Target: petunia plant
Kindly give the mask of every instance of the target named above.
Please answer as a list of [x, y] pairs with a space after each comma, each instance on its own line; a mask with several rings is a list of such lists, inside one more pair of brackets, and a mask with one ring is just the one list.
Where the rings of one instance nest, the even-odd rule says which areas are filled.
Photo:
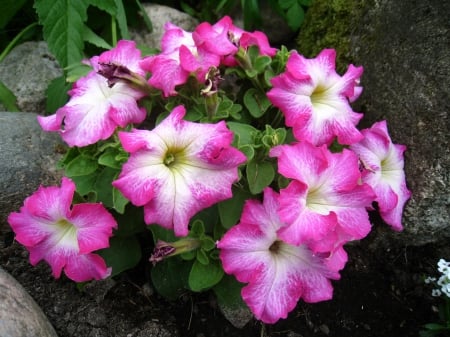
[[346, 243], [365, 238], [372, 229], [368, 212], [379, 211], [383, 220], [395, 230], [402, 230], [402, 210], [410, 196], [403, 169], [404, 146], [392, 143], [385, 120], [375, 123], [371, 128], [359, 130], [357, 125], [364, 114], [353, 111], [351, 103], [360, 96], [363, 67], [351, 65], [342, 76], [335, 71], [335, 50], [326, 49], [310, 60], [294, 50], [272, 48], [263, 32], [248, 32], [234, 25], [230, 17], [225, 17], [215, 24], [201, 23], [192, 33], [167, 22], [159, 53], [146, 55], [132, 41], [120, 40], [115, 47], [85, 61], [90, 71], [74, 82], [67, 103], [50, 116], [41, 116], [37, 119], [44, 130], [59, 133], [68, 146], [59, 164], [65, 176], [60, 187], [42, 187], [26, 200], [19, 212], [12, 213], [8, 220], [19, 242], [29, 250], [32, 265], [44, 259], [58, 278], [63, 269], [67, 277], [77, 282], [116, 276], [144, 261], [149, 269], [154, 289], [171, 301], [187, 290], [197, 292], [213, 290], [222, 308], [247, 306], [257, 319], [265, 323], [274, 323], [288, 315], [300, 301], [317, 302], [332, 299], [334, 282], [347, 262]]

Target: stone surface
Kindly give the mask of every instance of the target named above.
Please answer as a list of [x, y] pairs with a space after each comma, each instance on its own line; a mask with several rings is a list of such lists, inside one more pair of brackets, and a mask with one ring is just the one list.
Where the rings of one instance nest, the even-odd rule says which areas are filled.
[[[45, 113], [45, 106], [46, 90], [50, 82], [63, 74], [62, 70], [58, 65], [56, 61], [49, 51], [46, 43], [42, 41], [38, 42], [30, 41], [22, 44], [13, 49], [0, 64], [0, 81], [4, 83], [15, 95], [17, 99], [17, 105], [21, 111], [41, 113]], [[1, 105], [0, 110], [6, 110]]]
[[58, 148], [62, 145], [58, 134], [54, 133], [45, 133], [40, 127], [36, 119], [37, 115], [33, 113], [17, 112], [0, 112], [0, 192], [0, 229], [7, 225], [6, 221], [8, 214], [12, 211], [18, 211], [23, 204], [24, 199], [38, 188], [40, 184], [45, 185], [52, 185], [59, 184], [61, 173], [55, 170], [57, 160], [61, 156], [57, 153]]
[[161, 5], [146, 3], [148, 4], [142, 4], [153, 25], [153, 33], [147, 33], [142, 31], [130, 30], [131, 38], [139, 44], [143, 44], [151, 48], [160, 48], [161, 39], [164, 33], [164, 25], [166, 22], [170, 22], [182, 28], [187, 31], [193, 31], [199, 22], [194, 18], [187, 14], [179, 11], [173, 8]]
[[[315, 20], [307, 20], [299, 39], [299, 51], [310, 57], [323, 48], [335, 47], [341, 57], [337, 60], [365, 66], [362, 81], [364, 92], [354, 105], [355, 110], [366, 113], [360, 127], [369, 127], [374, 122], [386, 119], [393, 142], [407, 145], [408, 149], [405, 155], [405, 167], [408, 185], [413, 194], [405, 208], [404, 217], [405, 231], [397, 233], [381, 229], [383, 235], [378, 236], [380, 242], [396, 241], [404, 245], [422, 245], [426, 243], [444, 242], [450, 238], [450, 172], [449, 121], [450, 99], [449, 95], [450, 81], [450, 22], [447, 17], [450, 12], [450, 2], [437, 0], [424, 1], [399, 1], [377, 0], [325, 1], [317, 0], [308, 14]], [[323, 18], [327, 24], [317, 22], [317, 18]], [[323, 28], [319, 31], [315, 31], [318, 26]]]
[[16, 280], [0, 267], [0, 336], [5, 337], [58, 337], [52, 326], [40, 308], [32, 298]]

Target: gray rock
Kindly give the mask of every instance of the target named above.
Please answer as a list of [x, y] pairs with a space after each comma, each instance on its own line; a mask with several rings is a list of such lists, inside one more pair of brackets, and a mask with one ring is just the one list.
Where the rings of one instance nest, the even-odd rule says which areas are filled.
[[5, 337], [57, 337], [57, 334], [45, 315], [33, 299], [15, 279], [0, 267], [0, 336]]
[[139, 44], [143, 44], [151, 48], [156, 48], [160, 49], [161, 39], [164, 33], [164, 25], [166, 22], [170, 22], [182, 28], [187, 31], [193, 31], [199, 22], [194, 18], [187, 14], [179, 11], [173, 8], [161, 5], [147, 3], [143, 5], [146, 13], [149, 17], [152, 23], [153, 29], [152, 33], [142, 31], [130, 30], [131, 38]]
[[33, 113], [17, 112], [0, 112], [0, 192], [0, 230], [6, 223], [7, 217], [11, 211], [18, 211], [26, 197], [36, 191], [39, 185], [54, 185], [60, 183], [61, 172], [56, 171], [56, 162], [60, 156], [57, 149], [63, 145], [58, 134], [44, 132], [39, 125], [37, 121], [37, 115]]
[[[46, 90], [50, 82], [54, 79], [63, 75], [62, 69], [58, 66], [57, 62], [48, 49], [46, 42], [40, 42], [30, 41], [22, 44], [13, 49], [0, 64], [0, 81], [4, 83], [15, 95], [17, 99], [17, 105], [21, 111], [44, 113], [45, 109]], [[1, 105], [0, 110], [6, 110]]]
[[[413, 194], [405, 208], [404, 217], [405, 231], [396, 234], [386, 229], [376, 229], [383, 234], [378, 236], [378, 241], [387, 243], [393, 240], [404, 245], [422, 245], [428, 243], [444, 243], [450, 236], [450, 148], [449, 144], [450, 76], [450, 22], [447, 17], [450, 12], [450, 2], [438, 0], [423, 1], [351, 0], [338, 7], [337, 2], [315, 1], [310, 11], [311, 19], [306, 21], [299, 39], [299, 48], [302, 53], [316, 54], [323, 48], [335, 47], [342, 58], [337, 60], [365, 66], [362, 80], [364, 93], [354, 105], [356, 111], [364, 112], [365, 116], [360, 125], [363, 129], [382, 119], [387, 120], [393, 142], [407, 145], [408, 149], [405, 155], [405, 168], [408, 185]], [[329, 18], [328, 23], [313, 21], [318, 18]]]

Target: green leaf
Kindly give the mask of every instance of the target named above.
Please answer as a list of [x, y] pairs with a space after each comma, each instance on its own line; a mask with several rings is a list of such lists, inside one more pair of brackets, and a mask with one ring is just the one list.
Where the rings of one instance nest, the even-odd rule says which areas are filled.
[[239, 122], [234, 122], [229, 121], [227, 124], [228, 128], [236, 134], [239, 138], [239, 145], [252, 144], [254, 135], [258, 132], [258, 130], [252, 126], [248, 124], [238, 123]]
[[264, 114], [271, 105], [271, 103], [265, 94], [261, 92], [254, 88], [249, 88], [251, 89], [247, 90], [244, 96], [244, 103], [250, 113], [253, 117], [258, 118], [264, 115]]
[[0, 102], [5, 106], [6, 110], [12, 112], [16, 112], [20, 111], [20, 110], [17, 105], [17, 99], [13, 93], [14, 92], [10, 91], [0, 80]]
[[61, 66], [64, 67], [74, 63], [79, 62], [83, 59], [84, 41], [83, 39], [84, 25], [87, 19], [87, 10], [88, 4], [86, 0], [79, 0], [75, 1], [69, 0], [35, 0], [34, 7], [38, 13], [39, 21], [43, 26], [43, 30], [44, 38], [48, 44], [49, 49], [56, 58]]
[[125, 209], [125, 212], [122, 214], [114, 214], [118, 224], [118, 229], [114, 232], [114, 236], [128, 237], [138, 233], [142, 232], [146, 229], [146, 225], [144, 221], [143, 208], [134, 206], [130, 204], [128, 204]]
[[65, 168], [65, 173], [68, 177], [81, 176], [88, 175], [96, 171], [97, 167], [98, 167], [97, 160], [91, 157], [81, 154], [70, 161]]
[[152, 33], [153, 31], [153, 25], [150, 18], [142, 5], [139, 0], [136, 0], [136, 3], [139, 8], [141, 14], [148, 31], [148, 33]]
[[174, 258], [166, 259], [156, 264], [151, 271], [151, 277], [153, 285], [158, 293], [169, 300], [175, 300], [184, 292], [187, 287], [189, 275], [192, 263], [175, 257]]
[[117, 12], [117, 8], [116, 1], [114, 0], [88, 0], [89, 4], [94, 6], [108, 13], [109, 15], [114, 16], [115, 16]]
[[115, 3], [117, 8], [117, 12], [116, 17], [119, 27], [121, 34], [122, 39], [128, 40], [130, 39], [130, 35], [128, 29], [126, 14], [124, 6], [122, 0], [115, 0]]
[[105, 151], [98, 159], [98, 163], [101, 165], [116, 169], [121, 169], [122, 165], [121, 164], [116, 158], [119, 153], [117, 149], [110, 147], [105, 150]]
[[270, 64], [271, 64], [272, 60], [269, 56], [258, 56], [255, 61], [254, 65], [253, 65], [255, 69], [259, 74], [263, 73]]
[[208, 265], [209, 263], [209, 259], [205, 251], [201, 249], [199, 249], [195, 252], [197, 252], [196, 257], [198, 262], [199, 262], [204, 265]]
[[113, 203], [113, 207], [118, 213], [123, 214], [125, 211], [125, 207], [130, 201], [117, 189], [113, 187], [112, 192]]
[[219, 212], [220, 219], [223, 226], [228, 229], [236, 224], [240, 218], [245, 201], [253, 196], [246, 191], [242, 189], [233, 186], [233, 194], [232, 198], [223, 201], [218, 204]]
[[95, 183], [97, 179], [98, 172], [94, 172], [88, 175], [78, 176], [74, 176], [70, 178], [75, 182], [76, 186], [76, 190], [81, 196], [85, 196], [89, 193], [95, 191]]
[[304, 20], [305, 13], [303, 9], [300, 5], [296, 4], [295, 4], [287, 10], [286, 15], [286, 21], [288, 25], [293, 31], [297, 31], [300, 28], [301, 24]]
[[110, 240], [110, 247], [105, 249], [99, 250], [98, 254], [104, 258], [108, 266], [112, 267], [112, 272], [111, 276], [116, 275], [126, 270], [133, 268], [138, 263], [141, 258], [141, 250], [139, 242], [134, 236], [130, 237], [112, 237]]
[[237, 309], [242, 307], [246, 307], [241, 295], [241, 291], [244, 285], [236, 280], [233, 276], [225, 275], [220, 282], [213, 287], [213, 290], [216, 296], [218, 303], [221, 308], [233, 309]]
[[438, 331], [446, 330], [447, 328], [444, 326], [440, 324], [436, 323], [428, 323], [430, 324], [425, 324], [424, 327], [429, 330]]
[[253, 194], [257, 194], [263, 191], [263, 189], [269, 185], [273, 180], [275, 176], [275, 171], [272, 164], [268, 162], [258, 162], [253, 160], [247, 164], [246, 173], [250, 191]]
[[108, 167], [105, 167], [99, 174], [96, 181], [95, 185], [95, 189], [97, 193], [98, 200], [103, 202], [107, 207], [113, 208], [114, 206], [113, 193], [113, 189], [116, 189], [112, 185], [112, 181], [116, 179], [117, 175], [119, 174], [119, 170]]
[[76, 81], [80, 78], [87, 75], [89, 72], [93, 70], [91, 66], [81, 63], [77, 63], [70, 65], [65, 68], [66, 74], [66, 81], [70, 83], [72, 83]]
[[10, 21], [15, 15], [22, 7], [25, 4], [26, 0], [2, 0], [0, 15], [0, 29], [3, 29]]
[[88, 42], [100, 48], [107, 49], [111, 49], [112, 47], [111, 45], [106, 42], [103, 38], [98, 35], [87, 26], [85, 24], [84, 29], [84, 33], [83, 35], [84, 41]]
[[70, 90], [71, 84], [66, 82], [65, 76], [61, 76], [52, 80], [48, 86], [46, 92], [46, 113], [54, 113], [61, 107], [66, 104], [70, 96], [66, 93]]
[[223, 278], [224, 272], [221, 266], [216, 262], [211, 260], [209, 264], [206, 265], [201, 263], [196, 259], [193, 264], [190, 272], [188, 281], [189, 287], [192, 291], [199, 292], [206, 290], [212, 287], [218, 283]]

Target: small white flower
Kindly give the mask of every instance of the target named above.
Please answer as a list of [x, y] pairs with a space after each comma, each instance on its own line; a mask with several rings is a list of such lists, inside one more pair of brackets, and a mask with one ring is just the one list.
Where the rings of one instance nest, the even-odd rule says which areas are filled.
[[433, 289], [432, 292], [432, 296], [435, 297], [439, 297], [441, 295], [441, 291], [438, 289]]

